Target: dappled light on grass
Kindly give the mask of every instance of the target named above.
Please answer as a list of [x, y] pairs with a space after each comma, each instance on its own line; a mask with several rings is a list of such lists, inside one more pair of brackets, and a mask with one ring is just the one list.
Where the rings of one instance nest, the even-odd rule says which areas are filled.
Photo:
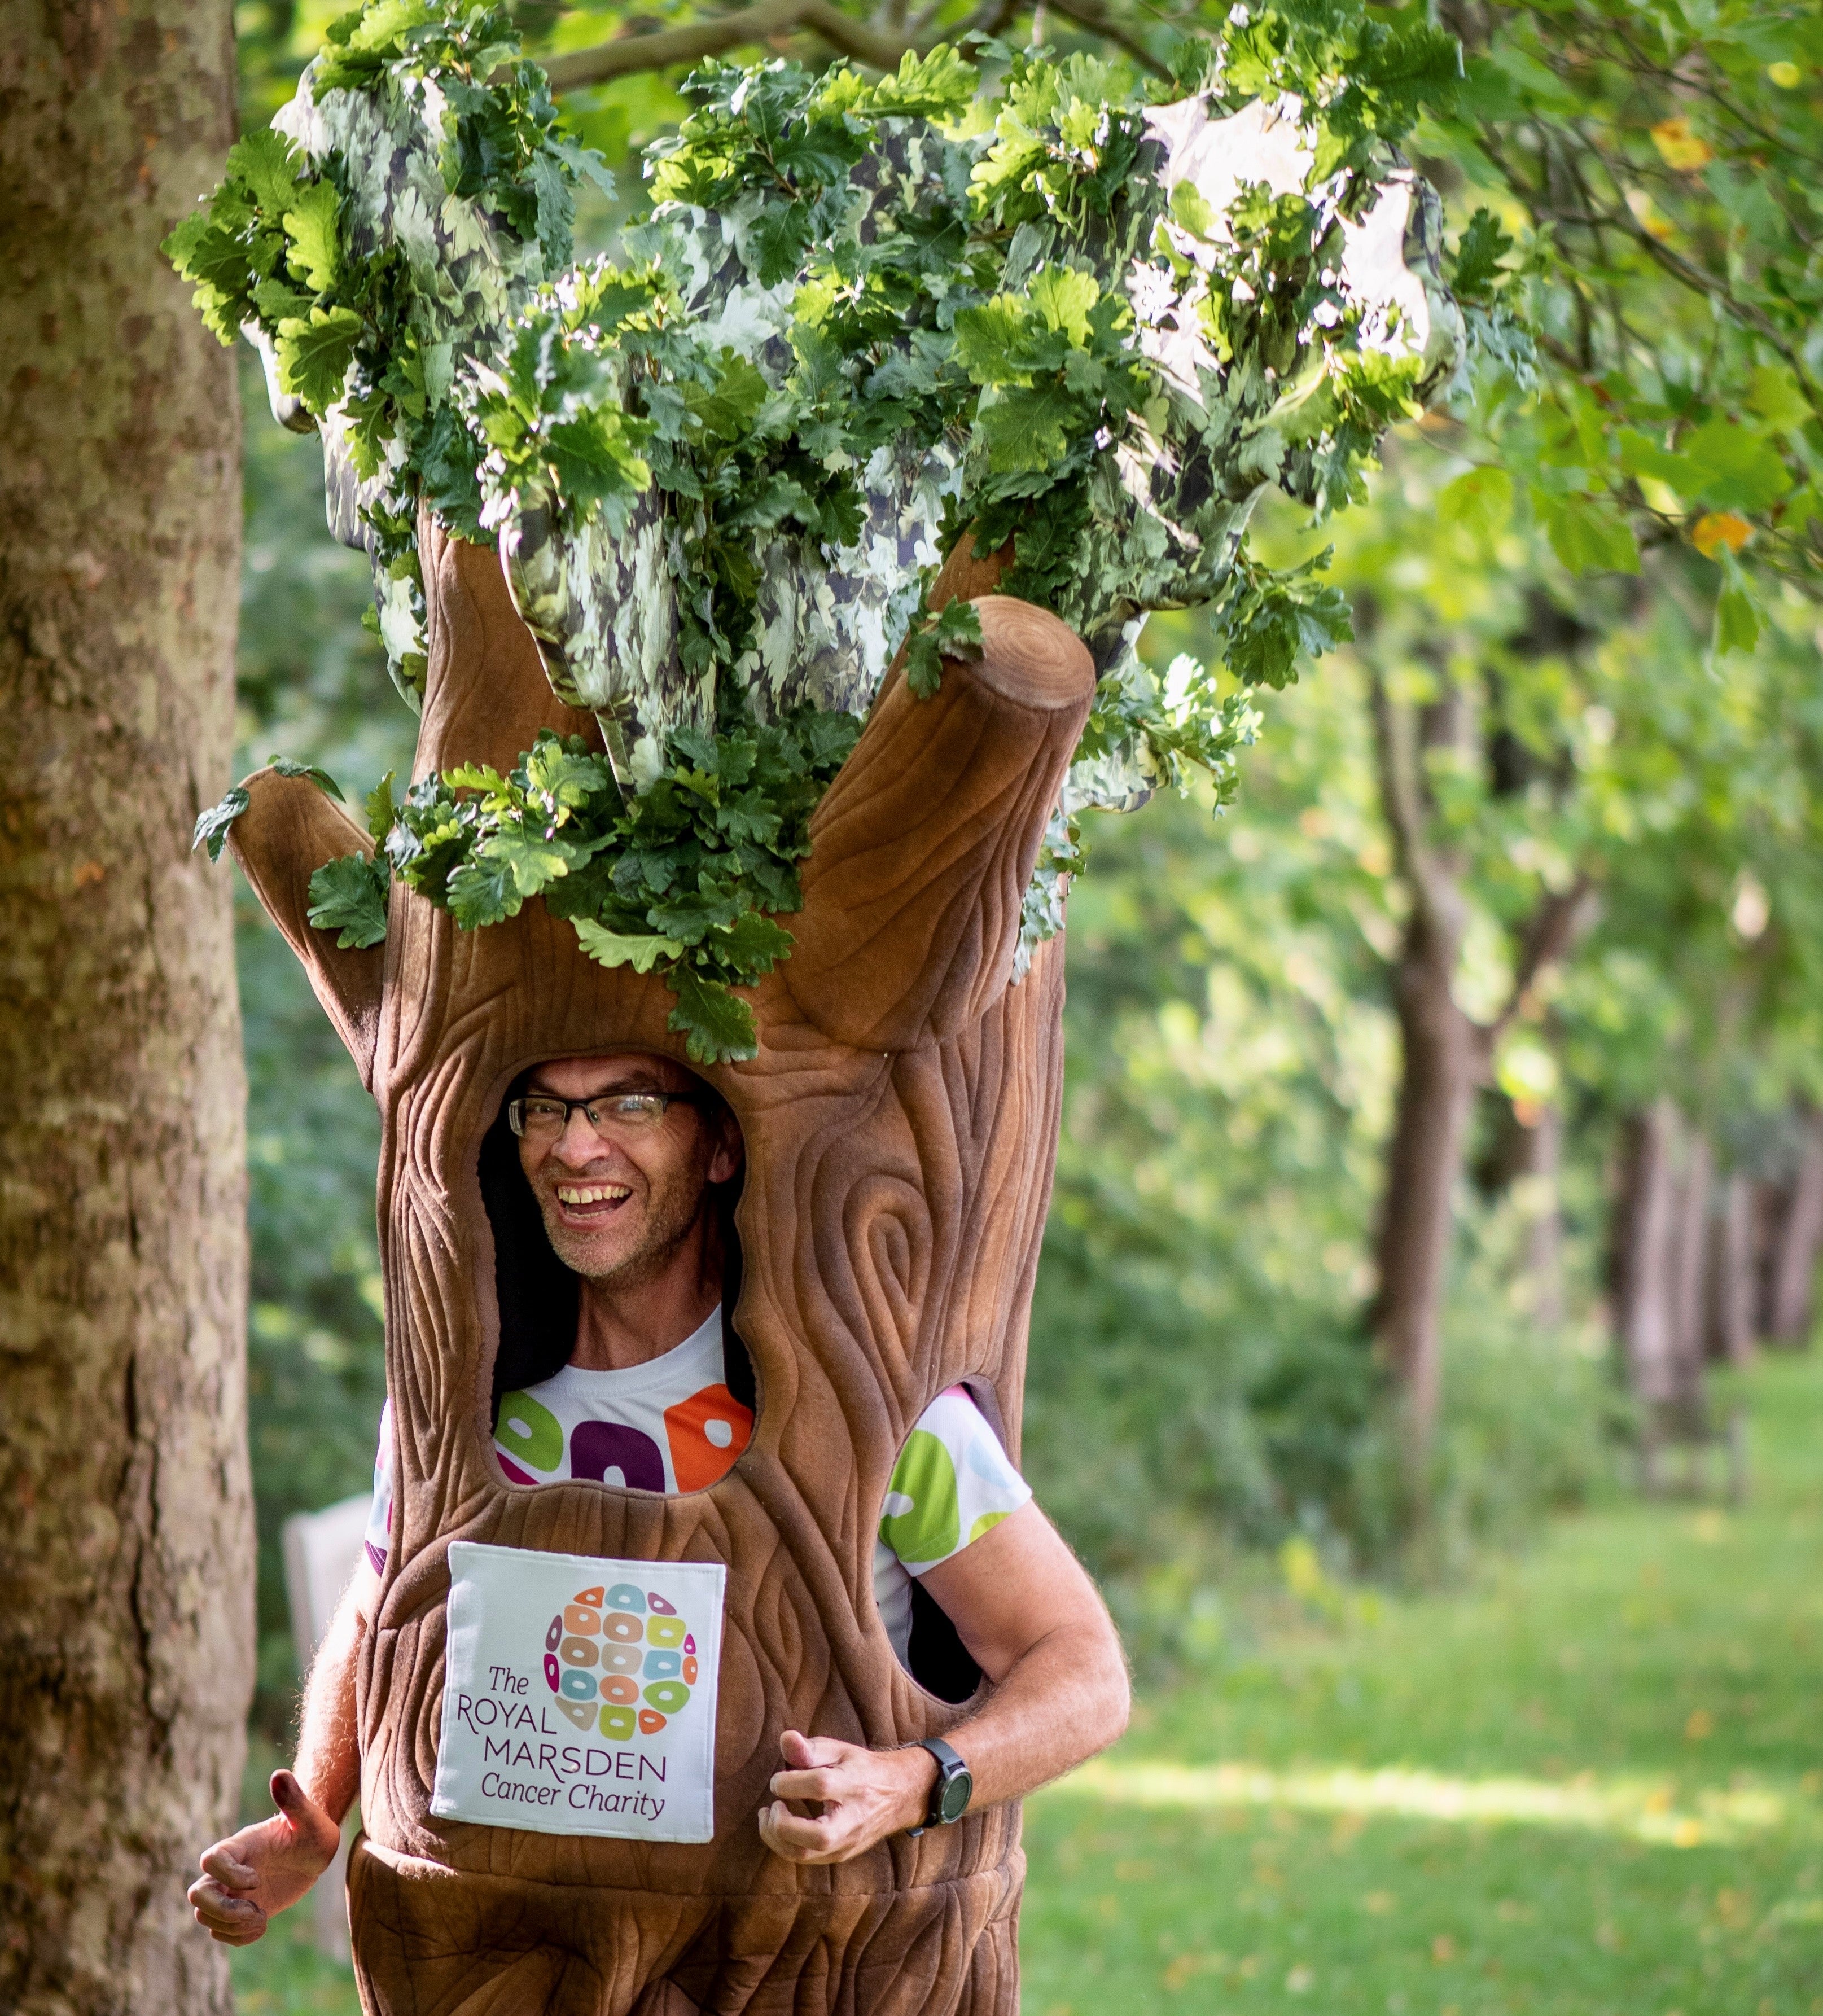
[[1126, 1763], [1103, 1758], [1047, 1790], [1044, 1798], [1155, 1809], [1284, 1809], [1320, 1813], [1394, 1816], [1471, 1825], [1508, 1824], [1573, 1828], [1680, 1849], [1728, 1843], [1775, 1831], [1823, 1840], [1823, 1810], [1795, 1789], [1790, 1795], [1767, 1788], [1713, 1788], [1685, 1796], [1663, 1780], [1609, 1778], [1585, 1772], [1561, 1783], [1512, 1776], [1476, 1779], [1404, 1769], [1364, 1770], [1345, 1767], [1275, 1771], [1241, 1762], [1204, 1766], [1166, 1763]]
[[1522, 1555], [1484, 1559], [1471, 1581], [1423, 1593], [1387, 1593], [1376, 1615], [1331, 1602], [1285, 1561], [1256, 1615], [1230, 1581], [1223, 1644], [1176, 1688], [1143, 1697], [1133, 1733], [1117, 1751], [1027, 1802], [1023, 2008], [1029, 2016], [1237, 2016], [1263, 2010], [1374, 2016], [1823, 2016], [1823, 1746], [1814, 1707], [1823, 1622], [1816, 1565], [1823, 1519], [1823, 1362], [1810, 1357], [1764, 1363], [1740, 1391], [1751, 1412], [1752, 1496], [1740, 1509], [1642, 1503], [1629, 1493], [1559, 1523]]

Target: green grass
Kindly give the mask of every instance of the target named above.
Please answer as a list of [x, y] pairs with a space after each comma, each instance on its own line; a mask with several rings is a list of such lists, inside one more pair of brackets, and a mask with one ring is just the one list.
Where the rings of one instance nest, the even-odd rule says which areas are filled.
[[[1025, 2016], [1220, 2015], [1278, 2010], [1347, 2016], [1823, 2016], [1823, 1751], [1815, 1676], [1823, 1648], [1823, 1361], [1768, 1363], [1742, 1390], [1752, 1414], [1753, 1497], [1741, 1512], [1625, 1502], [1557, 1522], [1523, 1557], [1490, 1564], [1469, 1590], [1371, 1603], [1300, 1582], [1312, 1601], [1283, 1600], [1247, 1651], [1145, 1704], [1116, 1752], [1029, 1804], [1029, 1878], [1023, 1926]], [[355, 2016], [349, 1978], [308, 1953], [297, 1917], [233, 1962], [243, 2016]]]
[[238, 2016], [362, 2016], [351, 1969], [325, 1958], [309, 1943], [310, 1914], [308, 1904], [280, 1917], [260, 1942], [231, 1952], [230, 1964]]
[[1472, 1590], [1385, 1603], [1338, 1626], [1284, 1622], [1249, 1656], [1145, 1705], [1112, 1756], [1030, 1802], [1024, 1952], [1025, 2016], [1304, 2010], [1331, 2016], [1808, 2016], [1823, 2010], [1823, 1780], [1816, 1676], [1823, 1645], [1823, 1366], [1810, 1360], [1768, 1364], [1749, 1384], [1755, 1492], [1742, 1512], [1626, 1502], [1557, 1523], [1526, 1556], [1491, 1565]]

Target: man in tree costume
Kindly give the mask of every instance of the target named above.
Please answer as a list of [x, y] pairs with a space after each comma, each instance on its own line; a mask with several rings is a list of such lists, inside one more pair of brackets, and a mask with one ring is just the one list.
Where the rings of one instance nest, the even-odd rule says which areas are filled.
[[[1118, 1656], [1093, 1595], [1034, 1509], [955, 1553], [1007, 1565], [1004, 1643], [962, 1593], [957, 1621], [1000, 1686], [958, 1701], [918, 1683], [875, 1595], [876, 1546], [915, 1561], [935, 1476], [906, 1468], [946, 1398], [978, 1416], [1015, 1483], [1026, 1324], [1058, 1125], [1062, 903], [1086, 807], [1131, 808], [1196, 764], [1227, 784], [1254, 682], [1281, 682], [1343, 620], [1312, 567], [1275, 574], [1246, 552], [1250, 512], [1274, 485], [1322, 510], [1353, 494], [1382, 428], [1443, 384], [1461, 352], [1463, 322], [1436, 280], [1436, 204], [1391, 154], [1440, 38], [1259, 16], [1196, 57], [1173, 103], [1135, 104], [1105, 65], [984, 52], [1007, 75], [985, 107], [971, 68], [942, 49], [889, 77], [712, 67], [687, 88], [698, 109], [651, 164], [654, 204], [615, 264], [571, 267], [568, 185], [589, 168], [486, 10], [408, 0], [339, 22], [275, 131], [241, 142], [221, 192], [171, 245], [218, 330], [259, 344], [280, 418], [323, 430], [332, 524], [374, 559], [378, 628], [422, 728], [404, 801], [383, 781], [362, 832], [299, 765], [260, 772], [199, 822], [199, 838], [232, 845], [380, 1101], [390, 1420], [384, 1566], [339, 1647], [352, 1687], [312, 1689], [304, 1753], [359, 1760], [362, 1827], [349, 1864], [356, 1971], [376, 2011], [1014, 2011], [1021, 1857], [1015, 1794], [1107, 1740], [1123, 1710]], [[277, 1779], [283, 1819], [211, 1852], [198, 1914], [230, 1939], [263, 1925], [253, 1856], [320, 1854], [353, 1786]], [[661, 1409], [667, 1427], [560, 1416], [556, 1390], [619, 1325], [639, 1363], [720, 1348], [724, 1373]], [[664, 1216], [640, 1157], [662, 1137], [697, 1173], [662, 1312], [590, 1260], [591, 1211]], [[1147, 610], [1210, 603], [1237, 686], [1183, 659], [1161, 679], [1136, 649]], [[1075, 1674], [1042, 1657], [1051, 1593]], [[952, 1817], [954, 1741], [980, 1795]], [[743, 1166], [726, 1224], [704, 1198]], [[705, 1298], [725, 1301], [724, 1343], [704, 1342]]]

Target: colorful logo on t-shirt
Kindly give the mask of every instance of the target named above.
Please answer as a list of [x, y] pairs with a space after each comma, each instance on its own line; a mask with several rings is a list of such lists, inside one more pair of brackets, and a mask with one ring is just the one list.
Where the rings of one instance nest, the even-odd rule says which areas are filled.
[[560, 1710], [579, 1729], [618, 1743], [657, 1733], [688, 1704], [698, 1677], [697, 1644], [687, 1622], [662, 1596], [629, 1582], [583, 1589], [551, 1622], [545, 1640], [544, 1674]]
[[[661, 1420], [678, 1492], [704, 1489], [721, 1478], [748, 1446], [755, 1415], [721, 1383], [704, 1386], [662, 1410]], [[604, 1481], [621, 1488], [664, 1492], [668, 1488], [663, 1452], [652, 1435], [629, 1421], [591, 1418], [576, 1422], [568, 1431], [569, 1475], [574, 1479]], [[513, 1482], [533, 1486], [546, 1481], [564, 1463], [566, 1429], [557, 1413], [527, 1391], [514, 1391], [503, 1396], [495, 1438], [503, 1471]], [[661, 1418], [654, 1406], [649, 1424], [656, 1429]]]

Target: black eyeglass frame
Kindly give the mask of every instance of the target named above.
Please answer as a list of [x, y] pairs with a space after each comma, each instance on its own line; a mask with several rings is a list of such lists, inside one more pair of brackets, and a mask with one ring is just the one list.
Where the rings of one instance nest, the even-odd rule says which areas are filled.
[[507, 1102], [506, 1114], [510, 1129], [515, 1137], [524, 1138], [526, 1104], [528, 1100], [535, 1099], [564, 1107], [563, 1118], [557, 1132], [559, 1139], [567, 1129], [571, 1113], [582, 1111], [592, 1130], [601, 1137], [603, 1131], [589, 1109], [614, 1100], [635, 1099], [658, 1102], [661, 1108], [657, 1124], [661, 1126], [672, 1104], [683, 1103], [701, 1111], [705, 1101], [700, 1093], [607, 1089], [582, 1100], [570, 1100], [544, 1091], [526, 1094]]

